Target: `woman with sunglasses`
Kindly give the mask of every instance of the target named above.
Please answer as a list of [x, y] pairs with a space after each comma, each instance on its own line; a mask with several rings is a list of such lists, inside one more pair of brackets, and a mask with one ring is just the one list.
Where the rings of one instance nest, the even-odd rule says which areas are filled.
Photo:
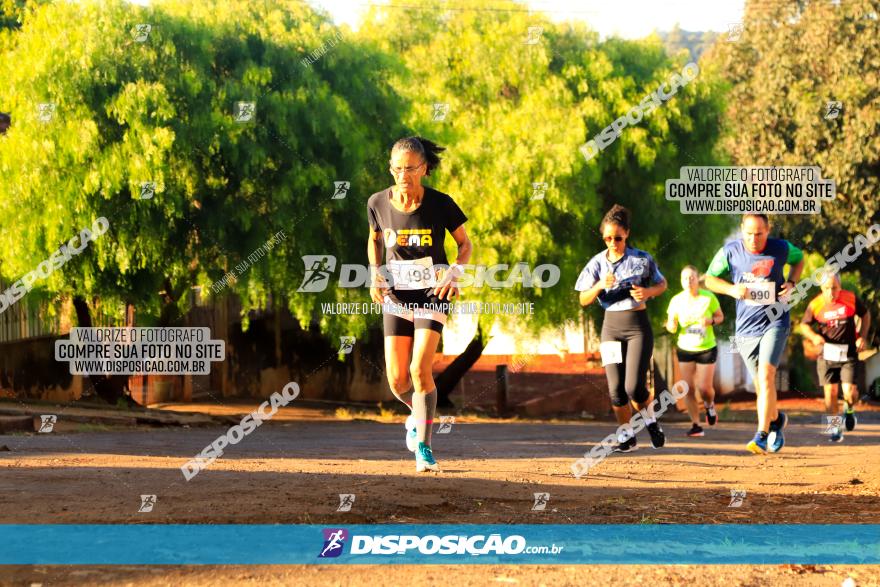
[[[443, 148], [424, 138], [408, 137], [397, 141], [391, 150], [390, 171], [395, 181], [394, 185], [370, 196], [367, 207], [369, 224], [368, 254], [371, 271], [371, 297], [374, 302], [383, 304], [383, 321], [387, 377], [393, 394], [412, 411], [406, 422], [406, 443], [410, 451], [415, 452], [417, 472], [440, 471], [431, 450], [431, 430], [437, 403], [437, 394], [432, 375], [433, 360], [448, 313], [450, 301], [460, 293], [455, 281], [463, 272], [462, 265], [467, 264], [473, 248], [464, 228], [466, 216], [450, 196], [422, 184], [422, 178], [438, 167]], [[456, 262], [449, 268], [444, 246], [445, 234], [448, 230], [458, 247]], [[384, 248], [386, 264], [380, 269]]]
[[637, 449], [637, 442], [630, 423], [632, 415], [631, 401], [645, 414], [644, 421], [649, 432], [653, 448], [661, 448], [665, 442], [665, 435], [656, 420], [653, 408], [653, 394], [647, 389], [647, 375], [653, 351], [653, 334], [647, 314], [645, 301], [660, 295], [667, 289], [667, 283], [651, 255], [644, 251], [627, 246], [626, 241], [630, 232], [630, 212], [616, 203], [605, 215], [601, 224], [601, 230], [607, 249], [591, 258], [579, 276], [575, 288], [580, 293], [579, 299], [582, 306], [587, 306], [597, 300], [605, 311], [602, 325], [600, 349], [608, 383], [612, 406], [617, 422], [624, 428], [614, 449], [619, 452], [629, 452]]

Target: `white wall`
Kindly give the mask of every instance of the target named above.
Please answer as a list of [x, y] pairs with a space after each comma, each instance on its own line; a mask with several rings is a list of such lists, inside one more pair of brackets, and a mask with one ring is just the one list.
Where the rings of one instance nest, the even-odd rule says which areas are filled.
[[[584, 336], [582, 326], [576, 321], [563, 328], [546, 329], [538, 336], [528, 336], [516, 331], [516, 321], [510, 320], [506, 327], [496, 322], [490, 332], [491, 338], [483, 354], [490, 355], [536, 354], [584, 353]], [[452, 316], [443, 331], [443, 354], [460, 354], [476, 334], [477, 326], [477, 315], [458, 314]]]

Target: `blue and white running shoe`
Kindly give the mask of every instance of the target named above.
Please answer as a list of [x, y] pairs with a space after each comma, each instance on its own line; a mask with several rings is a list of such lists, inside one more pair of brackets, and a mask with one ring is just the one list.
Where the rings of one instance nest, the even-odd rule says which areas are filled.
[[770, 423], [770, 429], [768, 439], [768, 450], [774, 453], [778, 452], [783, 447], [785, 442], [784, 437], [783, 430], [787, 424], [788, 419], [785, 413], [779, 410], [777, 419]]

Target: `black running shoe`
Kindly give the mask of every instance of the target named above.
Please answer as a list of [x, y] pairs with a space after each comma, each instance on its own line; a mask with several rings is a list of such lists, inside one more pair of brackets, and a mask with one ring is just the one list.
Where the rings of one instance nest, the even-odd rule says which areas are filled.
[[717, 421], [717, 413], [714, 405], [711, 407], [706, 407], [706, 419], [709, 426], [714, 426]]
[[704, 431], [702, 427], [695, 423], [693, 423], [691, 429], [687, 432], [687, 436], [692, 437], [704, 437]]
[[614, 447], [613, 451], [618, 452], [625, 453], [634, 451], [638, 449], [636, 437], [633, 436], [625, 441], [620, 442], [618, 438], [618, 444]]
[[654, 449], [660, 448], [664, 446], [665, 442], [665, 435], [658, 422], [654, 421], [656, 422], [646, 425], [650, 435], [652, 445]]
[[855, 428], [857, 423], [857, 419], [854, 410], [845, 411], [845, 415], [844, 419], [845, 427], [847, 431], [851, 431]]

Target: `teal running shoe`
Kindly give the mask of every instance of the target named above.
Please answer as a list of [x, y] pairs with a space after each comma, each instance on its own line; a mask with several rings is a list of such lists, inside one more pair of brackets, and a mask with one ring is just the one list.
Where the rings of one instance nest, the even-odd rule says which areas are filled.
[[419, 472], [432, 471], [439, 472], [440, 469], [433, 456], [431, 448], [422, 442], [419, 442], [417, 449], [415, 452], [416, 458], [416, 471]]

